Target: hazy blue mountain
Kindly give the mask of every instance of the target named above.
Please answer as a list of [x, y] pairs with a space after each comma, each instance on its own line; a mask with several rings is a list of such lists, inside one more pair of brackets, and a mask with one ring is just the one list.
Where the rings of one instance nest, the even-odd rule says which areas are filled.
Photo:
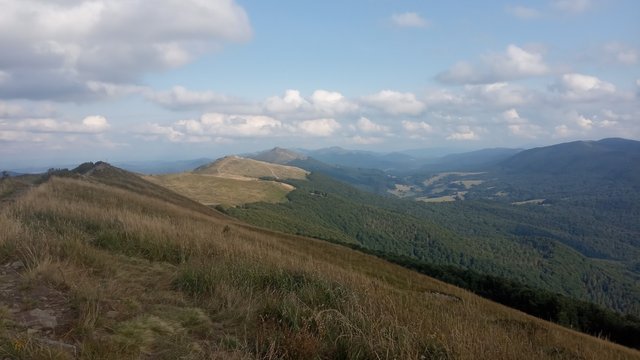
[[457, 148], [439, 147], [432, 148], [424, 148], [403, 150], [399, 152], [416, 158], [423, 159], [429, 159], [434, 160], [450, 154], [459, 153], [464, 152], [464, 149]]
[[205, 164], [211, 163], [214, 159], [206, 158], [199, 158], [199, 159], [168, 161], [142, 161], [120, 162], [115, 162], [114, 165], [123, 169], [134, 172], [145, 174], [162, 174], [182, 172], [192, 170]]
[[422, 169], [441, 171], [464, 170], [474, 170], [485, 169], [501, 162], [523, 151], [522, 149], [504, 148], [489, 148], [469, 152], [459, 153], [446, 155], [429, 164], [425, 165]]
[[[247, 157], [257, 160], [280, 164], [295, 166], [311, 172], [322, 173], [335, 179], [349, 184], [366, 191], [378, 193], [386, 193], [389, 188], [393, 187], [394, 179], [382, 170], [370, 167], [353, 167], [329, 163], [319, 160], [313, 157], [307, 155], [311, 153], [324, 154], [348, 154], [352, 151], [334, 147], [336, 148], [323, 149], [316, 151], [311, 151], [301, 150], [295, 151], [278, 147], [254, 154], [244, 155]], [[375, 153], [359, 152], [368, 156]], [[392, 157], [396, 155], [388, 154]]]
[[597, 177], [621, 180], [640, 180], [640, 141], [629, 140], [617, 138], [610, 138], [597, 141], [578, 141], [531, 149], [519, 153], [505, 160], [498, 165], [506, 174], [533, 175], [561, 175], [575, 177]]
[[315, 150], [306, 150], [304, 154], [328, 164], [356, 168], [364, 168], [384, 170], [403, 170], [413, 168], [418, 168], [424, 164], [424, 160], [412, 156], [401, 152], [381, 153], [369, 151], [353, 150], [346, 149], [339, 147], [331, 147]]
[[247, 155], [246, 157], [256, 160], [283, 165], [288, 164], [292, 161], [297, 160], [303, 160], [307, 159], [307, 156], [292, 150], [281, 148], [276, 146], [275, 148], [261, 152]]
[[60, 164], [48, 166], [29, 166], [13, 168], [7, 170], [12, 173], [19, 174], [40, 174], [46, 172], [50, 169], [67, 169], [76, 167], [79, 164], [75, 163], [76, 164]]

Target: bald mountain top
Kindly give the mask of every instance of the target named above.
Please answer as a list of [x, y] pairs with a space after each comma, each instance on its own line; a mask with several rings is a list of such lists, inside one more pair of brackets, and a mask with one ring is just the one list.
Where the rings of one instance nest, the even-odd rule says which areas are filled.
[[288, 164], [295, 160], [306, 160], [307, 156], [304, 155], [291, 150], [278, 147], [258, 153], [250, 156], [252, 159], [271, 163], [278, 164]]
[[236, 156], [228, 156], [217, 160], [210, 164], [201, 166], [195, 169], [192, 173], [203, 175], [212, 175], [220, 177], [237, 178], [247, 178], [256, 179], [268, 177], [278, 179], [305, 179], [308, 172], [299, 168], [295, 167], [277, 164]]
[[145, 179], [174, 191], [191, 199], [207, 205], [237, 205], [256, 202], [262, 202], [277, 203], [285, 200], [288, 193], [295, 188], [290, 185], [279, 181], [289, 179], [305, 180], [308, 172], [296, 167], [268, 163], [236, 156], [229, 156], [217, 160], [209, 164], [198, 167], [194, 171], [172, 174], [148, 176]]

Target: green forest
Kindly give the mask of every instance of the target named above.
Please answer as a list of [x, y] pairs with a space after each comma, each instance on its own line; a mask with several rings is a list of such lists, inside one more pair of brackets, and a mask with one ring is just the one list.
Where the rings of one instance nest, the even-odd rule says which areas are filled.
[[630, 240], [629, 231], [633, 231], [633, 226], [618, 226], [616, 222], [629, 222], [633, 214], [617, 220], [618, 212], [588, 212], [581, 209], [589, 199], [575, 200], [575, 205], [565, 206], [561, 211], [552, 206], [518, 206], [482, 199], [444, 204], [426, 204], [376, 195], [361, 191], [321, 174], [313, 173], [307, 181], [290, 181], [297, 189], [288, 195], [288, 202], [279, 204], [259, 203], [224, 209], [228, 214], [256, 225], [280, 231], [348, 244], [355, 244], [367, 249], [407, 257], [436, 265], [450, 265], [512, 280], [572, 297], [589, 301], [619, 312], [640, 315], [640, 290], [637, 285], [640, 280], [638, 246]]

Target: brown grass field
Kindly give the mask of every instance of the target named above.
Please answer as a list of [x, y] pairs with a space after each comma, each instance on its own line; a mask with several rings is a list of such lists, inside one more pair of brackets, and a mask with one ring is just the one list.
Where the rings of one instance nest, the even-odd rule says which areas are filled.
[[253, 202], [280, 202], [285, 200], [288, 193], [293, 190], [292, 186], [278, 182], [254, 179], [240, 179], [197, 174], [195, 173], [181, 173], [176, 174], [145, 176], [145, 179], [157, 184], [165, 187], [194, 200], [206, 205], [216, 205], [220, 204], [233, 206]]
[[[0, 304], [0, 359], [73, 359], [69, 351], [48, 345], [46, 338], [75, 346], [78, 359], [603, 359], [640, 359], [637, 351], [551, 324], [486, 300], [465, 291], [361, 253], [322, 241], [271, 232], [238, 223], [208, 208], [171, 193], [141, 179], [105, 167], [83, 178], [54, 178], [0, 207], [0, 266], [20, 260], [25, 267], [16, 274], [16, 292], [56, 294], [56, 304], [51, 306], [62, 321], [51, 333], [28, 332], [11, 310], [16, 304]], [[22, 302], [16, 313], [43, 306], [41, 297]]]
[[146, 180], [153, 182], [206, 205], [223, 205], [232, 206], [255, 202], [281, 202], [286, 200], [286, 195], [294, 189], [291, 185], [271, 180], [263, 180], [259, 178], [290, 179], [305, 179], [308, 173], [301, 169], [289, 166], [267, 163], [250, 159], [230, 156], [218, 160], [208, 165], [203, 166], [193, 171], [176, 174], [145, 176]]
[[272, 177], [278, 179], [305, 179], [308, 172], [302, 169], [296, 167], [269, 163], [235, 156], [229, 156], [220, 159], [210, 164], [197, 168], [192, 172], [202, 174], [215, 175], [223, 177], [233, 177], [238, 176], [251, 178]]

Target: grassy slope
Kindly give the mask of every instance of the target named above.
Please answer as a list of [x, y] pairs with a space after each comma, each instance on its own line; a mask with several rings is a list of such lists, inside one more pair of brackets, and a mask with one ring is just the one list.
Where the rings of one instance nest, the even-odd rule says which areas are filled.
[[[123, 181], [96, 173], [88, 180], [53, 178], [0, 211], [0, 264], [19, 259], [27, 265], [21, 276], [24, 288], [39, 286], [54, 287], [64, 294], [75, 315], [68, 329], [57, 338], [77, 345], [81, 359], [176, 358], [200, 359], [223, 358], [423, 358], [612, 359], [640, 358], [640, 353], [532, 318], [448, 285], [369, 256], [325, 242], [260, 230], [207, 213], [211, 210], [193, 203], [186, 204], [183, 198], [158, 191], [154, 185], [128, 178]], [[65, 358], [64, 353], [44, 349], [12, 323], [8, 311], [0, 311], [0, 355], [12, 358]]]
[[292, 190], [292, 187], [275, 181], [251, 180], [243, 180], [192, 173], [175, 174], [151, 176], [146, 176], [145, 179], [174, 191], [206, 205], [236, 205], [260, 201], [265, 202], [273, 203], [282, 201], [286, 199], [286, 195]]
[[277, 181], [265, 180], [260, 178], [291, 179], [304, 180], [308, 172], [295, 167], [267, 163], [250, 159], [235, 157], [226, 157], [198, 168], [192, 172], [162, 175], [146, 176], [145, 179], [174, 191], [206, 205], [238, 205], [247, 203], [258, 202], [276, 203], [286, 200], [286, 196], [294, 187]]
[[271, 177], [279, 179], [305, 179], [307, 174], [306, 171], [296, 167], [269, 163], [241, 157], [229, 156], [218, 160], [208, 165], [202, 166], [194, 170], [194, 173], [222, 176], [239, 176], [251, 178]]

